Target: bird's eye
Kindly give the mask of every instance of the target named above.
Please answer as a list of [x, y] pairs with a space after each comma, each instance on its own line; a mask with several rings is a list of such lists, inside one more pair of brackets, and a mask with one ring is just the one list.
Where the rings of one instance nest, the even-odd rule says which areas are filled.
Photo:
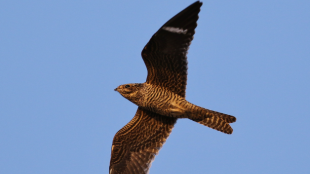
[[125, 88], [129, 88], [130, 86], [131, 85], [126, 85]]

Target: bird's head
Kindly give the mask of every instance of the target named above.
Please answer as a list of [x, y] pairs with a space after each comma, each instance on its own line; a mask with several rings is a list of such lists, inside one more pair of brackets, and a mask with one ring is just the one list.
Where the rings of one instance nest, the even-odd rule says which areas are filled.
[[114, 89], [114, 90], [118, 92], [124, 97], [134, 103], [138, 105], [138, 102], [141, 96], [140, 90], [143, 86], [143, 84], [139, 83], [130, 83], [132, 84], [127, 84], [121, 85]]

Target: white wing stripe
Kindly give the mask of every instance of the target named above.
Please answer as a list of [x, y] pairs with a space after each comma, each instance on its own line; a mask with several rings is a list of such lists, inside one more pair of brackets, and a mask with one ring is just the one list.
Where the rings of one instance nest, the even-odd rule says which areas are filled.
[[162, 29], [173, 33], [182, 34], [186, 34], [187, 33], [187, 29], [178, 28], [174, 27], [162, 27]]

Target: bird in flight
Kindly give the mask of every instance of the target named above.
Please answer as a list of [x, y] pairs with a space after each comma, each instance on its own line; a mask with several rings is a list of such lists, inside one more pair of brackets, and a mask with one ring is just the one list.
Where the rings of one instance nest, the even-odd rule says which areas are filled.
[[185, 93], [187, 81], [187, 52], [194, 35], [197, 24], [198, 16], [202, 2], [197, 1], [189, 6], [165, 23], [152, 37], [143, 49], [141, 54], [148, 71], [147, 79], [145, 83], [136, 83], [120, 85], [115, 90], [124, 97], [138, 106], [137, 112], [131, 121], [118, 131], [113, 139], [111, 157], [109, 171], [110, 174], [144, 174], [148, 173], [151, 163], [165, 142], [172, 130], [178, 118], [187, 118], [206, 126], [227, 134], [232, 134], [233, 130], [229, 124], [235, 122], [236, 118], [233, 116], [206, 109], [193, 104], [189, 102], [185, 99]]

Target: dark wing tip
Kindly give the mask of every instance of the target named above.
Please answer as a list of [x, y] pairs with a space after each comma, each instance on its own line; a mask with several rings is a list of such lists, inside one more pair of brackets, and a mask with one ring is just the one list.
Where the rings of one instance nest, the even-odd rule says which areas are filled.
[[[202, 2], [198, 1], [195, 2], [177, 14], [164, 24], [161, 28], [166, 26], [182, 28], [185, 27], [191, 27], [189, 28], [184, 28], [186, 29], [190, 29], [194, 30], [195, 29], [197, 25], [196, 23], [198, 19], [198, 14], [200, 11], [200, 7], [202, 6]], [[193, 25], [192, 23], [195, 23], [193, 27]]]

